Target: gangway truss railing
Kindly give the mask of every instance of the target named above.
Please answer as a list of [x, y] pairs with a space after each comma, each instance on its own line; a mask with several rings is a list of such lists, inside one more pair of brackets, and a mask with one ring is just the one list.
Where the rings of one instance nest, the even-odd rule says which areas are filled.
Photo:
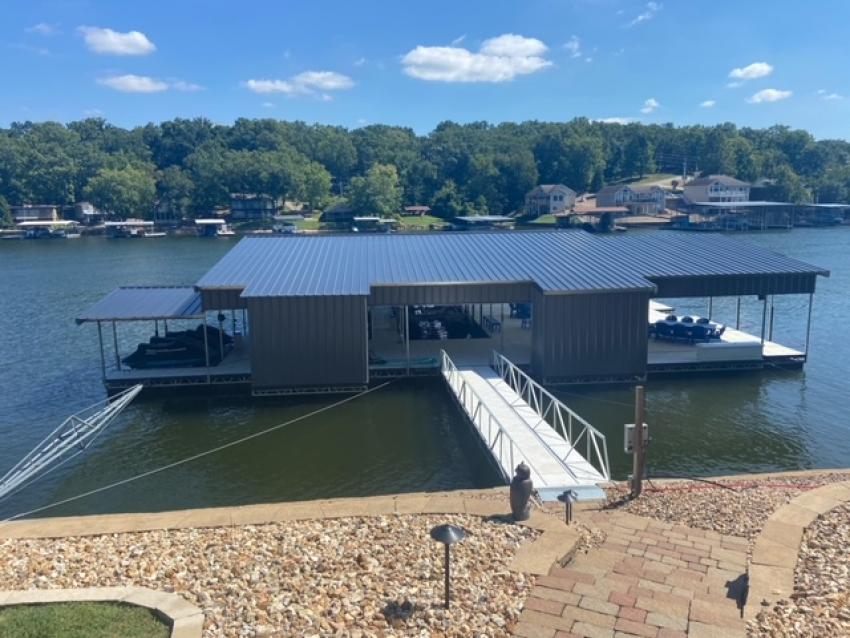
[[[36, 447], [0, 478], [0, 499], [19, 489], [41, 472], [52, 471], [86, 449], [98, 434], [106, 428], [142, 390], [143, 386], [139, 384], [88, 407], [68, 417], [40, 443]], [[64, 454], [74, 447], [79, 448], [77, 452], [54, 465]]]
[[506, 468], [513, 469], [519, 460], [523, 460], [540, 480], [544, 482], [542, 476], [522, 454], [521, 450], [496, 416], [462, 375], [454, 363], [445, 351], [441, 350], [441, 372], [453, 391], [456, 398], [492, 454], [497, 458], [500, 471], [506, 483], [511, 481], [511, 474]]
[[572, 410], [502, 354], [493, 349], [491, 357], [491, 367], [537, 414], [541, 419], [547, 423], [576, 451], [580, 451], [580, 445], [584, 445], [585, 449], [584, 457], [607, 481], [611, 479], [606, 437], [583, 418]]

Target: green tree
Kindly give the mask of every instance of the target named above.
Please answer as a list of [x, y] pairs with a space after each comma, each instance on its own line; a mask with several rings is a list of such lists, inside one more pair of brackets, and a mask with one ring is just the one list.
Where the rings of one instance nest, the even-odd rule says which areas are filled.
[[351, 182], [349, 199], [353, 209], [360, 214], [371, 214], [383, 217], [388, 217], [399, 213], [402, 200], [398, 173], [394, 165], [376, 164], [369, 169], [364, 177], [356, 177]]
[[774, 184], [768, 187], [767, 191], [769, 199], [782, 202], [788, 202], [797, 204], [811, 201], [811, 197], [800, 178], [793, 170], [790, 166], [780, 166], [773, 176]]
[[157, 197], [160, 203], [165, 203], [172, 213], [179, 216], [185, 215], [190, 207], [195, 186], [190, 176], [186, 171], [175, 165], [172, 165], [158, 172], [156, 182]]
[[309, 162], [303, 169], [299, 177], [297, 193], [298, 198], [308, 203], [310, 209], [323, 208], [330, 195], [331, 185], [332, 181], [331, 174], [326, 170], [324, 166], [317, 162]]
[[6, 199], [0, 194], [0, 226], [9, 227], [13, 225], [14, 221], [11, 214], [11, 210], [9, 205]]
[[448, 220], [465, 214], [466, 208], [464, 201], [454, 181], [448, 180], [435, 194], [430, 205], [432, 214], [437, 217]]
[[138, 217], [147, 218], [152, 216], [156, 193], [156, 183], [150, 172], [134, 167], [128, 167], [121, 169], [102, 169], [96, 176], [91, 179], [85, 189], [85, 195], [98, 209], [115, 214], [123, 218], [132, 217]]

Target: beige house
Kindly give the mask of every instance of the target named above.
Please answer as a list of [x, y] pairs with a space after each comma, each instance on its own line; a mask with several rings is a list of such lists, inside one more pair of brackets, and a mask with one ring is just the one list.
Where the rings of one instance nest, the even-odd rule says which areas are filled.
[[526, 195], [524, 212], [528, 216], [537, 217], [548, 214], [559, 214], [570, 210], [574, 207], [576, 199], [576, 192], [567, 186], [560, 184], [538, 185]]
[[658, 186], [612, 185], [604, 188], [597, 193], [596, 200], [597, 207], [626, 207], [632, 215], [656, 215], [664, 211], [666, 195], [665, 191]]
[[683, 186], [683, 197], [687, 203], [708, 202], [742, 202], [749, 201], [750, 184], [725, 175], [713, 175], [698, 178], [690, 181]]

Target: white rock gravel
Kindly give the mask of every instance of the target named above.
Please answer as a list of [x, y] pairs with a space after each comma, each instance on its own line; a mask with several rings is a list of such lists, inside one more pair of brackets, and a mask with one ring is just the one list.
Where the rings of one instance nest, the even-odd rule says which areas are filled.
[[629, 491], [626, 485], [620, 484], [608, 491], [609, 507], [620, 508], [633, 514], [748, 538], [754, 540], [769, 516], [777, 509], [804, 491], [830, 483], [850, 480], [850, 473], [826, 473], [801, 476], [719, 480], [721, 487], [712, 483], [688, 481], [644, 483], [644, 491], [638, 499], [631, 501], [625, 498]]
[[[205, 611], [204, 636], [259, 637], [320, 636], [369, 637], [398, 636], [506, 636], [517, 618], [534, 578], [506, 569], [521, 541], [532, 539], [539, 533], [526, 527], [460, 515], [391, 516], [292, 522], [264, 525], [131, 533], [60, 539], [0, 540], [0, 589], [14, 589], [135, 585], [176, 592]], [[447, 522], [464, 527], [470, 535], [452, 551], [453, 606], [449, 612], [442, 609], [444, 548], [429, 537], [431, 527]]]
[[796, 568], [794, 593], [790, 600], [781, 600], [770, 610], [761, 612], [748, 626], [748, 634], [753, 637], [808, 637], [812, 638], [850, 636], [850, 553], [847, 546], [850, 541], [850, 504], [846, 503], [817, 518], [807, 529], [804, 535]]

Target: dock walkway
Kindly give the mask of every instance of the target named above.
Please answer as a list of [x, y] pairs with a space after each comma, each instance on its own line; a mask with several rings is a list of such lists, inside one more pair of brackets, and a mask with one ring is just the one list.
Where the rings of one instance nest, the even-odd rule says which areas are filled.
[[609, 472], [605, 437], [502, 356], [494, 353], [498, 366], [455, 366], [444, 352], [442, 373], [454, 395], [498, 465], [506, 482], [512, 477], [516, 466], [523, 460], [531, 469], [532, 481], [539, 491], [553, 497], [567, 488], [594, 487], [609, 480]]

